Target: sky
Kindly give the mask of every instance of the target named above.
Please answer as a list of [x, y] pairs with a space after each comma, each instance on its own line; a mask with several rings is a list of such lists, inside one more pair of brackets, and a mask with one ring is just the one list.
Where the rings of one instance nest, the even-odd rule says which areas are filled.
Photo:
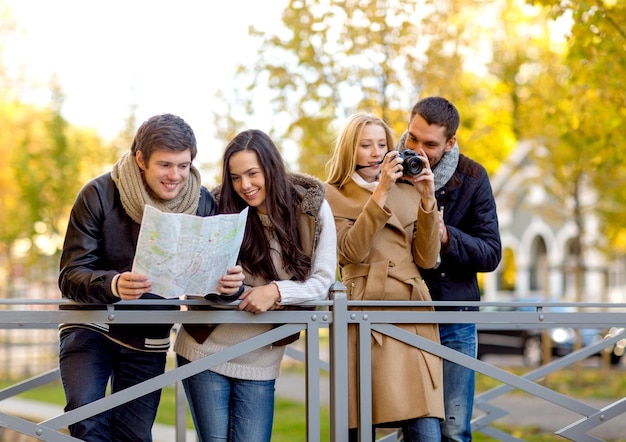
[[219, 89], [232, 89], [235, 65], [256, 61], [257, 51], [256, 43], [248, 35], [248, 26], [253, 25], [268, 32], [277, 27], [287, 0], [229, 0], [220, 2], [209, 0], [52, 0], [0, 0], [10, 8], [18, 29], [15, 37], [5, 49], [5, 63], [23, 72], [28, 79], [43, 86], [36, 93], [30, 94], [26, 100], [49, 102], [48, 84], [53, 76], [57, 78], [66, 96], [63, 114], [72, 124], [95, 129], [106, 139], [111, 139], [122, 129], [133, 105], [137, 105], [136, 113], [138, 124], [155, 114], [174, 113], [186, 120], [194, 130], [198, 143], [198, 161], [218, 161], [224, 146], [214, 138], [213, 112], [218, 104], [215, 95]]

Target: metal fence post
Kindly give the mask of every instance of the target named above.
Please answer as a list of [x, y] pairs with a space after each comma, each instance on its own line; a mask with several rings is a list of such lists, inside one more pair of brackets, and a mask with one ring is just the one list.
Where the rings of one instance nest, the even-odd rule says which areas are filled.
[[330, 412], [331, 442], [345, 442], [348, 437], [348, 317], [347, 300], [347, 288], [337, 281], [330, 290], [330, 299], [334, 301], [331, 307], [332, 321], [329, 327], [330, 343]]

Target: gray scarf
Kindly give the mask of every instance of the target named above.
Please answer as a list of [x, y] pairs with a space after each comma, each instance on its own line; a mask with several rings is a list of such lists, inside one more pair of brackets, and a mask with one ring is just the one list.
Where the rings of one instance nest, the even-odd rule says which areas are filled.
[[190, 169], [190, 173], [186, 182], [178, 195], [173, 199], [168, 201], [153, 198], [147, 189], [140, 169], [137, 164], [135, 156], [127, 151], [113, 167], [111, 174], [113, 180], [120, 194], [122, 205], [127, 214], [137, 223], [141, 224], [145, 204], [148, 204], [163, 212], [176, 213], [182, 213], [192, 215], [196, 215], [200, 197], [201, 177], [197, 169], [192, 165]]
[[[454, 173], [457, 167], [459, 159], [459, 152], [458, 145], [456, 142], [454, 146], [449, 152], [445, 153], [439, 162], [435, 166], [433, 169], [434, 177], [434, 187], [436, 191], [442, 188], [450, 179]], [[407, 135], [407, 131], [405, 131], [400, 138], [396, 146], [396, 150], [401, 150], [406, 148], [405, 143]]]

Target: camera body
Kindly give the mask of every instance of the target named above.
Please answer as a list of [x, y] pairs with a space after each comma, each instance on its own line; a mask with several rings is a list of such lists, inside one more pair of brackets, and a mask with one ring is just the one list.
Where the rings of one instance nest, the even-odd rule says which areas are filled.
[[421, 173], [424, 167], [423, 158], [411, 149], [404, 149], [399, 152], [398, 157], [402, 159], [403, 174], [408, 175], [415, 176]]

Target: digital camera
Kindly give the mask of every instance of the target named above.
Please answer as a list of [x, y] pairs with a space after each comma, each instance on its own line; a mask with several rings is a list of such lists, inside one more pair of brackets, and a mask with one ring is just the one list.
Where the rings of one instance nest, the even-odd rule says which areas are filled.
[[408, 149], [400, 150], [398, 157], [402, 159], [403, 174], [408, 175], [415, 176], [421, 173], [424, 167], [424, 164], [421, 156], [416, 153], [412, 150]]

